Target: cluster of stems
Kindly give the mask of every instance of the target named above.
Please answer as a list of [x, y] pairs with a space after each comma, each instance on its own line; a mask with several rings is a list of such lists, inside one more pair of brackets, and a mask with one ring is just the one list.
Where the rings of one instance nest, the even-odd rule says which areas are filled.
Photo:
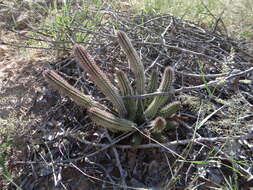
[[[117, 34], [119, 44], [126, 54], [129, 61], [130, 70], [133, 72], [135, 79], [135, 86], [133, 87], [128, 79], [127, 75], [121, 71], [117, 71], [116, 75], [118, 83], [118, 88], [111, 83], [107, 76], [98, 66], [92, 57], [82, 45], [75, 44], [73, 48], [74, 55], [77, 62], [85, 72], [89, 73], [90, 78], [100, 91], [112, 102], [113, 108], [111, 111], [103, 105], [100, 104], [90, 96], [86, 95], [66, 82], [60, 75], [53, 71], [48, 70], [44, 72], [45, 76], [52, 85], [61, 92], [70, 97], [73, 101], [87, 109], [90, 118], [98, 125], [109, 129], [114, 132], [120, 131], [125, 132], [135, 130], [141, 122], [154, 119], [149, 125], [154, 133], [160, 133], [165, 129], [167, 124], [166, 119], [171, 115], [177, 112], [180, 106], [180, 102], [174, 102], [163, 107], [169, 99], [168, 95], [157, 96], [153, 98], [149, 98], [144, 101], [137, 98], [131, 98], [123, 99], [124, 96], [138, 95], [155, 92], [171, 92], [174, 79], [174, 70], [170, 67], [165, 68], [159, 87], [158, 86], [159, 76], [157, 71], [152, 72], [150, 80], [146, 81], [144, 70], [144, 66], [138, 54], [127, 35], [120, 30]], [[147, 91], [145, 86], [147, 82]]]

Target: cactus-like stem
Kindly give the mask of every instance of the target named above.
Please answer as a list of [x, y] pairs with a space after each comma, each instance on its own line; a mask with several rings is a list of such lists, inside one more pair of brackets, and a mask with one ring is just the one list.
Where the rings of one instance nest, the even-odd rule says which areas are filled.
[[148, 89], [147, 91], [148, 93], [152, 93], [156, 91], [158, 87], [158, 74], [157, 70], [153, 70], [151, 74], [150, 80], [148, 85]]
[[103, 109], [103, 107], [97, 102], [93, 100], [92, 99], [90, 96], [84, 94], [80, 91], [72, 86], [59, 75], [55, 72], [54, 71], [46, 70], [43, 74], [51, 85], [64, 94], [65, 94], [71, 98], [75, 102], [79, 105], [85, 107], [85, 108], [96, 107]]
[[150, 124], [152, 133], [161, 133], [165, 128], [167, 123], [165, 119], [162, 117], [156, 117]]
[[[128, 79], [123, 71], [117, 71], [116, 74], [118, 81], [120, 91], [122, 96], [134, 95], [133, 94], [133, 90]], [[127, 116], [128, 119], [133, 121], [135, 118], [136, 113], [137, 109], [137, 104], [136, 99], [135, 99], [129, 98], [131, 99], [127, 99], [123, 100], [125, 104], [125, 106], [127, 110], [128, 115]]]
[[[155, 116], [158, 110], [168, 99], [169, 98], [168, 95], [163, 95], [165, 96], [159, 96], [155, 97], [151, 103], [145, 111], [144, 113], [145, 117], [149, 119]], [[173, 83], [174, 77], [174, 71], [171, 67], [167, 67], [164, 72], [161, 83], [157, 91], [158, 92], [168, 92], [171, 88]]]
[[106, 111], [99, 109], [95, 107], [90, 107], [92, 108], [88, 109], [88, 113], [91, 119], [97, 124], [109, 129], [110, 130], [115, 131], [119, 131], [126, 132], [134, 130], [137, 125], [133, 122], [129, 120], [124, 119], [117, 117], [114, 115]]
[[94, 60], [88, 52], [80, 45], [75, 44], [73, 50], [74, 48], [74, 54], [77, 60], [77, 61], [83, 69], [89, 73], [92, 80], [107, 98], [113, 103], [114, 107], [118, 111], [121, 116], [125, 116], [127, 113], [123, 100], [119, 95], [117, 90], [109, 80], [107, 77], [97, 65]]
[[171, 115], [177, 112], [180, 108], [181, 103], [178, 101], [174, 101], [176, 102], [173, 102], [163, 107], [158, 113], [158, 115], [166, 118], [170, 117]]
[[[147, 93], [152, 93], [156, 91], [158, 87], [158, 76], [159, 78], [157, 70], [153, 70], [151, 74], [150, 80], [148, 84], [147, 91]], [[152, 102], [153, 98], [149, 98], [145, 100], [145, 105], [148, 105]]]
[[139, 57], [130, 40], [124, 32], [120, 31], [117, 34], [119, 43], [121, 47], [124, 51], [126, 54], [129, 61], [130, 67], [135, 76], [136, 84], [136, 89], [138, 94], [144, 94], [145, 92], [145, 79], [144, 70], [144, 66], [141, 61]]

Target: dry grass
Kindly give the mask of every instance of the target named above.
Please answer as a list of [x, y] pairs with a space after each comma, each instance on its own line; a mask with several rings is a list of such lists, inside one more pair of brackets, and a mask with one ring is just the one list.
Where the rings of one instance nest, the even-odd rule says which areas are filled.
[[190, 21], [196, 23], [198, 23], [209, 28], [217, 27], [216, 25], [222, 29], [226, 28], [228, 35], [232, 36], [241, 37], [245, 37], [251, 39], [253, 38], [252, 26], [253, 22], [253, 4], [251, 0], [216, 0], [218, 1], [210, 0], [193, 0], [189, 1], [181, 0], [137, 0], [124, 0], [121, 6], [127, 8], [131, 7], [133, 11], [138, 12], [142, 11], [146, 12], [150, 12], [154, 11], [162, 13], [170, 13], [176, 16]]
[[[36, 116], [27, 117], [28, 110], [33, 107], [33, 101], [37, 94], [42, 95], [45, 89], [37, 81], [37, 69], [40, 68], [44, 61], [50, 59], [49, 54], [53, 55], [54, 51], [47, 53], [40, 50], [28, 50], [24, 48], [17, 48], [10, 46], [0, 46], [0, 78], [2, 83], [2, 87], [10, 87], [2, 91], [0, 97], [0, 125], [3, 126], [0, 132], [1, 136], [0, 143], [2, 144], [0, 154], [0, 164], [5, 166], [12, 167], [10, 162], [24, 159], [26, 157], [24, 147], [32, 136], [29, 132], [29, 128], [25, 128], [32, 122], [38, 121], [41, 119], [40, 115]], [[120, 3], [112, 1], [112, 6], [119, 7], [123, 10], [131, 10], [131, 12], [143, 12], [152, 14], [169, 12], [178, 17], [197, 23], [206, 29], [208, 28], [217, 32], [238, 38], [247, 39], [248, 51], [252, 52], [251, 40], [253, 39], [252, 27], [253, 23], [253, 3], [249, 0], [226, 0], [222, 1], [204, 0], [194, 0], [190, 1], [182, 0], [131, 0], [122, 0]], [[205, 116], [211, 113], [214, 108], [212, 100], [221, 105], [229, 105], [229, 110], [224, 114], [228, 114], [225, 119], [218, 122], [212, 121], [205, 123], [209, 126], [214, 127], [210, 130], [219, 134], [226, 133], [227, 136], [244, 133], [246, 125], [239, 120], [247, 113], [248, 106], [240, 106], [240, 101], [245, 101], [236, 95], [225, 101], [221, 99], [212, 99], [201, 104], [200, 98], [194, 95], [187, 105], [197, 114], [200, 109], [202, 112], [198, 114], [199, 120], [203, 120]], [[58, 31], [48, 34], [53, 36], [52, 40], [67, 40], [65, 35], [63, 39], [59, 39], [58, 33], [64, 23], [60, 18], [62, 17], [62, 11], [57, 12], [49, 9], [45, 20], [41, 20], [44, 26], [49, 26]], [[6, 22], [12, 26], [18, 24], [9, 19], [12, 15], [16, 20], [22, 11], [27, 12], [20, 5], [13, 8], [19, 2], [14, 0], [7, 3], [4, 1], [3, 5], [7, 7], [6, 11], [0, 12], [0, 18]], [[13, 32], [2, 30], [1, 36], [1, 40], [6, 42], [17, 43], [24, 45], [40, 45], [49, 47], [47, 42], [42, 42], [20, 39], [20, 36]], [[236, 151], [228, 141], [223, 147], [219, 147], [220, 151]], [[12, 177], [18, 174], [18, 169], [13, 166]], [[87, 178], [77, 173], [77, 178], [85, 181]], [[26, 27], [25, 29], [20, 30], [21, 33], [30, 34]], [[79, 40], [85, 40], [87, 36], [78, 35]], [[29, 20], [29, 24], [36, 25], [35, 20]], [[235, 182], [228, 178], [228, 186]], [[30, 10], [29, 14], [34, 11], [34, 15], [38, 14], [34, 10]], [[72, 168], [71, 172], [75, 173], [77, 170]], [[92, 22], [90, 28], [95, 30]], [[68, 17], [67, 22], [73, 18]], [[3, 28], [5, 23], [0, 23]], [[150, 152], [150, 154], [155, 154], [155, 152]], [[42, 138], [38, 137], [39, 142]], [[7, 184], [11, 181], [5, 181]], [[136, 151], [133, 155], [137, 155]], [[217, 163], [221, 160], [217, 159]], [[196, 185], [192, 183], [192, 187]], [[3, 189], [8, 186], [1, 187]], [[41, 107], [45, 106], [42, 103]], [[17, 134], [22, 134], [21, 137]], [[212, 154], [209, 155], [216, 156]]]

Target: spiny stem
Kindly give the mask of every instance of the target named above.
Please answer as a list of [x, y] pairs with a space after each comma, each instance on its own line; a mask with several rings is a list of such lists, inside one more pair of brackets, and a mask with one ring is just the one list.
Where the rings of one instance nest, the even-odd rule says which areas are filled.
[[165, 128], [167, 123], [165, 119], [164, 118], [159, 116], [160, 117], [156, 117], [153, 121], [152, 120], [150, 124], [151, 128], [151, 131], [155, 133], [161, 133]]
[[74, 54], [77, 60], [77, 61], [83, 69], [89, 73], [92, 80], [97, 86], [104, 94], [106, 96], [107, 96], [122, 117], [124, 117], [127, 113], [126, 109], [124, 105], [123, 100], [119, 95], [117, 90], [109, 80], [107, 77], [97, 65], [94, 60], [88, 52], [81, 45], [75, 44], [73, 48], [74, 50]]
[[148, 86], [148, 91], [146, 92], [151, 93], [155, 92], [155, 91], [158, 87], [158, 74], [157, 70], [153, 70], [151, 74], [150, 80]]
[[174, 101], [176, 102], [173, 102], [167, 105], [160, 110], [158, 114], [159, 115], [163, 117], [168, 117], [177, 112], [180, 108], [181, 103], [178, 101]]
[[[148, 107], [145, 111], [144, 113], [146, 117], [147, 118], [151, 118], [155, 116], [158, 110], [168, 99], [168, 95], [163, 95], [165, 96], [156, 96]], [[171, 89], [174, 78], [174, 71], [171, 67], [167, 67], [165, 70], [163, 75], [162, 80], [159, 87], [157, 91], [160, 92], [167, 92]]]
[[[149, 81], [147, 89], [148, 89], [147, 92], [148, 93], [152, 93], [156, 91], [158, 87], [158, 74], [157, 70], [153, 70], [151, 74], [150, 81]], [[152, 97], [145, 100], [145, 105], [149, 105], [152, 101], [153, 99]]]
[[[117, 71], [116, 74], [118, 81], [120, 91], [122, 96], [133, 95], [133, 90], [127, 77], [123, 71]], [[135, 119], [137, 108], [137, 103], [136, 99], [127, 99], [123, 100], [128, 113], [127, 117], [128, 119], [133, 121]]]
[[59, 75], [55, 72], [54, 71], [46, 70], [43, 74], [51, 85], [53, 85], [56, 89], [70, 97], [75, 102], [79, 105], [85, 107], [85, 108], [94, 107], [98, 107], [102, 109], [104, 107], [97, 102], [92, 99], [91, 96], [86, 95], [81, 92], [81, 91], [77, 89], [72, 86]]
[[124, 51], [126, 54], [129, 61], [130, 67], [135, 76], [136, 82], [136, 89], [138, 94], [144, 94], [145, 92], [145, 82], [144, 67], [139, 57], [130, 40], [124, 32], [120, 31], [117, 34], [119, 43], [121, 47]]
[[97, 124], [107, 128], [115, 132], [119, 131], [123, 131], [126, 132], [131, 131], [135, 129], [136, 125], [135, 123], [129, 120], [124, 119], [117, 117], [114, 115], [106, 111], [93, 107], [91, 107], [88, 111], [88, 113], [91, 119]]

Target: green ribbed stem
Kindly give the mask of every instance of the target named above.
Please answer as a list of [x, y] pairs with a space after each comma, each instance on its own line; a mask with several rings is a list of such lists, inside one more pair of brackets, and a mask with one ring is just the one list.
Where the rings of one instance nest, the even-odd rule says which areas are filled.
[[123, 99], [119, 96], [119, 94], [117, 90], [109, 80], [107, 77], [97, 65], [94, 60], [88, 52], [80, 45], [75, 44], [73, 50], [74, 48], [74, 54], [77, 60], [77, 61], [83, 69], [89, 73], [92, 80], [96, 85], [102, 92], [112, 103], [113, 104], [115, 109], [119, 112], [120, 116], [124, 117], [127, 113], [127, 111], [124, 105]]
[[117, 34], [119, 43], [121, 47], [124, 51], [126, 54], [129, 61], [131, 71], [134, 73], [135, 77], [136, 85], [136, 89], [138, 94], [144, 94], [145, 92], [145, 79], [144, 70], [144, 66], [141, 61], [139, 57], [130, 40], [124, 32], [120, 31]]
[[[133, 90], [128, 79], [123, 71], [117, 71], [116, 74], [120, 91], [122, 96], [126, 96], [133, 95]], [[134, 121], [136, 114], [137, 108], [137, 104], [136, 99], [130, 98], [131, 99], [127, 99], [123, 100], [128, 113], [127, 118], [128, 119], [132, 121]]]
[[77, 103], [77, 104], [86, 108], [93, 107], [98, 107], [102, 109], [103, 107], [97, 102], [93, 100], [92, 100], [91, 96], [86, 95], [84, 94], [80, 91], [72, 86], [59, 75], [55, 72], [54, 71], [46, 70], [43, 74], [51, 85], [53, 85], [56, 89], [70, 97], [73, 101]]
[[134, 130], [135, 126], [136, 127], [138, 126], [133, 122], [129, 120], [124, 119], [117, 117], [114, 115], [106, 111], [93, 107], [91, 107], [88, 111], [88, 113], [90, 117], [95, 123], [111, 130], [114, 132], [119, 131], [126, 132]]
[[156, 91], [158, 87], [158, 76], [159, 78], [157, 70], [153, 70], [151, 74], [150, 80], [148, 84], [148, 85], [147, 89], [148, 88], [147, 92], [150, 93], [152, 93]]
[[[169, 96], [167, 95], [164, 95], [160, 96], [156, 96], [148, 107], [145, 111], [144, 114], [147, 119], [153, 118], [156, 114], [159, 108], [168, 100]], [[170, 91], [171, 88], [173, 83], [174, 77], [174, 71], [171, 67], [167, 67], [164, 72], [161, 83], [157, 91], [158, 92], [166, 92]]]
[[180, 108], [181, 104], [179, 101], [174, 101], [176, 102], [173, 102], [165, 106], [159, 111], [158, 115], [163, 117], [167, 117], [166, 118], [177, 112]]
[[[156, 91], [158, 87], [158, 76], [159, 78], [157, 70], [153, 70], [151, 74], [150, 81], [149, 81], [147, 89], [148, 89], [147, 92], [148, 93], [152, 93]], [[153, 98], [147, 98], [145, 101], [145, 105], [148, 105], [152, 102]]]

